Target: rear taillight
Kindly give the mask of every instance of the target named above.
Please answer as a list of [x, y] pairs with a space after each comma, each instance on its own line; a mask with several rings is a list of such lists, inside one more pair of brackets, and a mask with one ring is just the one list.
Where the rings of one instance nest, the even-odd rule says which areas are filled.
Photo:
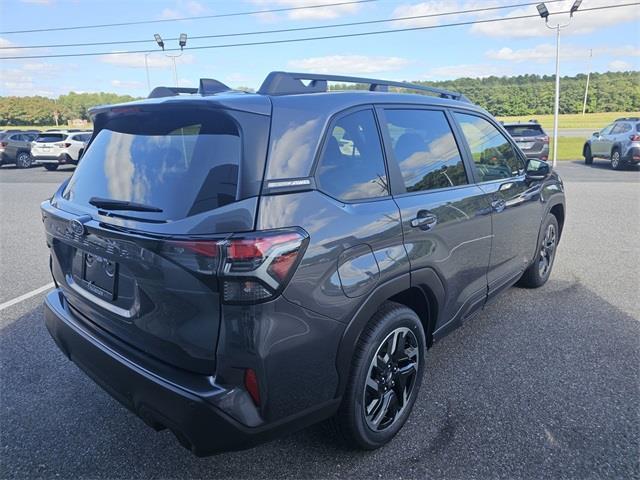
[[198, 274], [218, 277], [223, 301], [229, 303], [254, 303], [269, 300], [281, 292], [293, 273], [302, 255], [309, 236], [300, 229], [283, 231], [265, 231], [233, 236], [224, 240], [200, 240], [168, 241], [163, 244], [162, 255]]
[[59, 142], [60, 143], [55, 143], [55, 146], [62, 148], [69, 148], [71, 145], [71, 143]]
[[8, 146], [8, 142], [2, 141], [4, 142], [0, 142], [0, 147], [4, 148]]
[[535, 140], [538, 141], [545, 142], [545, 143], [549, 141], [549, 137], [547, 136], [539, 136], [541, 137], [536, 137]]
[[636, 134], [634, 134], [629, 137], [632, 142], [636, 142], [640, 141], [640, 135]]

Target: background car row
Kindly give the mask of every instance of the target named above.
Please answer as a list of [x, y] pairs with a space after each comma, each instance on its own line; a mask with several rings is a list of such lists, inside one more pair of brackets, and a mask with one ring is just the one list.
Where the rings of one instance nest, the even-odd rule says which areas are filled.
[[49, 130], [45, 132], [34, 130], [5, 130], [0, 132], [0, 165], [7, 164], [14, 164], [19, 168], [28, 168], [34, 165], [43, 165], [48, 170], [56, 170], [60, 164], [77, 164], [82, 156], [84, 150], [92, 135], [91, 131], [69, 130]]

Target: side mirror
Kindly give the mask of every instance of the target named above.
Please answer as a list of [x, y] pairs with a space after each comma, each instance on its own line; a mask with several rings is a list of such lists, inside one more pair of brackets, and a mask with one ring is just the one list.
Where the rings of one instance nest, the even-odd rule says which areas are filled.
[[594, 137], [598, 138], [600, 136], [600, 132], [595, 132], [591, 135]]
[[536, 159], [530, 159], [527, 164], [526, 171], [526, 176], [528, 180], [542, 180], [546, 178], [551, 172], [551, 168], [550, 164], [544, 161]]

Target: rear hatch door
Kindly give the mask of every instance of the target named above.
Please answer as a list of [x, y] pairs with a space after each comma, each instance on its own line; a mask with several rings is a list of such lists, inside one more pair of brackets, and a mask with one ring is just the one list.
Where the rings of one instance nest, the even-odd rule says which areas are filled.
[[215, 354], [221, 311], [217, 279], [218, 243], [233, 233], [254, 230], [257, 201], [266, 156], [269, 116], [254, 113], [161, 104], [110, 112], [103, 118], [96, 118], [97, 131], [74, 174], [42, 208], [48, 242], [52, 256], [52, 272], [74, 313], [125, 342], [166, 363], [196, 372], [211, 373], [215, 370]]

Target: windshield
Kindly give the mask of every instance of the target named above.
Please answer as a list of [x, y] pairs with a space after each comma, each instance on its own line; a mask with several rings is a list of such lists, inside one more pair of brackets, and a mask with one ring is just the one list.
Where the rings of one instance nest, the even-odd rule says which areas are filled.
[[155, 207], [162, 212], [136, 212], [135, 216], [151, 220], [177, 220], [226, 205], [236, 200], [241, 148], [240, 134], [235, 123], [224, 112], [186, 113], [166, 110], [161, 113], [132, 115], [112, 120], [94, 138], [63, 194], [64, 199], [88, 205], [92, 197], [139, 203]]

